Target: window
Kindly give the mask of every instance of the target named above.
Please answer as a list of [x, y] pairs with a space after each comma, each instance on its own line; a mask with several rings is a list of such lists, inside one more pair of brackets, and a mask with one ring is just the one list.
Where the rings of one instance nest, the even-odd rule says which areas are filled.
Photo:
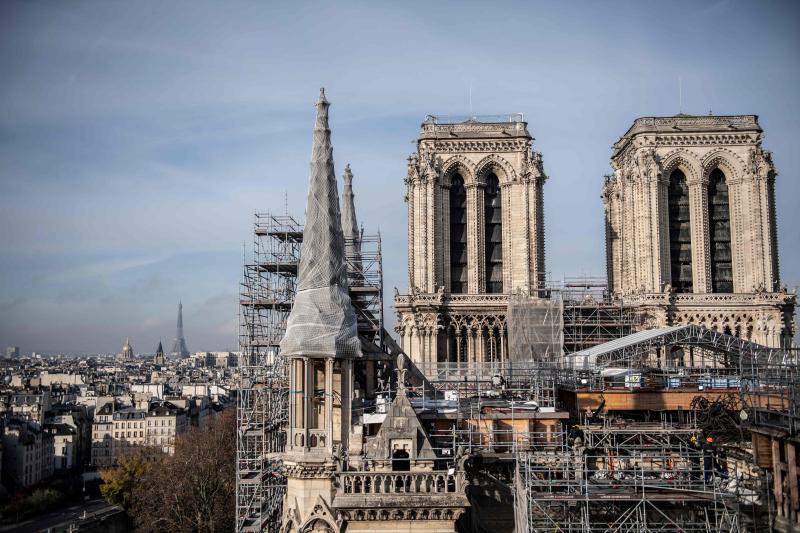
[[670, 176], [668, 195], [669, 232], [670, 254], [671, 280], [672, 289], [678, 293], [693, 293], [692, 258], [688, 187], [684, 173], [680, 170], [676, 169]]
[[729, 198], [725, 175], [720, 169], [715, 169], [709, 176], [708, 194], [710, 249], [712, 286], [712, 292], [719, 293], [733, 293], [730, 219]]
[[450, 209], [449, 213], [450, 219], [450, 292], [456, 294], [466, 293], [467, 289], [467, 241], [466, 218], [466, 193], [462, 176], [457, 173], [452, 176], [449, 195], [450, 201]]
[[485, 252], [486, 293], [503, 293], [503, 263], [502, 240], [502, 217], [501, 196], [498, 177], [492, 172], [487, 177], [486, 186], [484, 190]]

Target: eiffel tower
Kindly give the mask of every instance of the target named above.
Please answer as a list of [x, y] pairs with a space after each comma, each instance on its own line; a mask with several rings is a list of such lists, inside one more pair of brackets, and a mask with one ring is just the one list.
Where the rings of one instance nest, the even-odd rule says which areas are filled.
[[179, 302], [176, 336], [170, 355], [174, 357], [184, 359], [189, 357], [189, 353], [184, 336], [183, 328], [182, 309], [182, 302]]

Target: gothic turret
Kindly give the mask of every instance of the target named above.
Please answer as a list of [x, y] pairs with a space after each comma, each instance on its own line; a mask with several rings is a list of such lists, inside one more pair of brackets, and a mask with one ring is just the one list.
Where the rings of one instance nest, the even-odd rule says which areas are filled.
[[353, 389], [353, 361], [362, 355], [356, 319], [348, 292], [347, 271], [338, 193], [328, 126], [328, 103], [322, 89], [318, 101], [310, 171], [305, 224], [298, 275], [298, 289], [280, 348], [287, 359], [289, 370], [289, 427], [287, 433], [287, 450], [282, 459], [287, 475], [287, 489], [284, 510], [284, 527], [286, 531], [315, 530], [338, 532], [339, 528], [330, 507], [335, 493], [333, 478], [341, 464], [336, 452], [348, 449]]
[[349, 164], [347, 164], [344, 171], [343, 180], [344, 184], [342, 198], [342, 227], [345, 239], [345, 253], [348, 258], [356, 258], [360, 253], [360, 234], [358, 226], [354, 202], [354, 195], [352, 185], [353, 175]]
[[163, 346], [160, 340], [158, 345], [154, 359], [154, 364], [157, 365], [164, 365], [165, 363], [165, 355], [163, 350]]

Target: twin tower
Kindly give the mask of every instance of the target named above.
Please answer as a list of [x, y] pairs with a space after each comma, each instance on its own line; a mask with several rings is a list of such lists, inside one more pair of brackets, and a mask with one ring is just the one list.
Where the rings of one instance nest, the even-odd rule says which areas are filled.
[[[770, 153], [762, 149], [762, 131], [756, 116], [682, 116], [638, 118], [614, 146], [611, 162], [615, 174], [606, 177], [602, 189], [605, 214], [608, 285], [612, 296], [638, 309], [642, 329], [693, 323], [770, 346], [789, 345], [794, 334], [795, 295], [780, 289], [774, 187], [776, 172]], [[511, 294], [545, 295], [543, 188], [546, 179], [541, 154], [532, 149], [532, 139], [522, 115], [492, 117], [450, 118], [429, 116], [422, 125], [416, 151], [409, 159], [407, 181], [409, 294], [395, 297], [402, 348], [426, 372], [443, 362], [467, 364], [505, 360], [508, 356], [507, 308]]]

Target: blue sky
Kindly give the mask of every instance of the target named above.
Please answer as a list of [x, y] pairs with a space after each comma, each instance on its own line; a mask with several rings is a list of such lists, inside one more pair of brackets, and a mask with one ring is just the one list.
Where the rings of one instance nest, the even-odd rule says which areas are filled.
[[371, 231], [382, 231], [387, 296], [406, 288], [406, 213], [403, 198], [406, 160], [424, 115], [468, 113], [470, 85], [474, 114], [524, 112], [550, 178], [545, 187], [547, 266], [552, 275], [604, 275], [601, 182], [609, 167], [610, 146], [639, 115], [671, 115], [679, 112], [678, 79], [683, 79], [683, 113], [759, 114], [778, 169], [777, 195], [782, 278], [790, 288], [800, 283], [799, 183], [800, 4], [793, 2], [283, 2], [65, 2], [6, 1], [0, 4], [0, 347], [19, 344], [24, 351], [117, 351], [128, 335], [137, 351], [152, 352], [160, 339], [172, 341], [178, 300], [182, 299], [189, 350], [236, 348], [237, 293], [244, 245], [251, 245], [252, 212], [283, 209], [303, 213], [315, 100], [323, 84], [329, 97], [337, 173], [352, 164], [359, 220]]

